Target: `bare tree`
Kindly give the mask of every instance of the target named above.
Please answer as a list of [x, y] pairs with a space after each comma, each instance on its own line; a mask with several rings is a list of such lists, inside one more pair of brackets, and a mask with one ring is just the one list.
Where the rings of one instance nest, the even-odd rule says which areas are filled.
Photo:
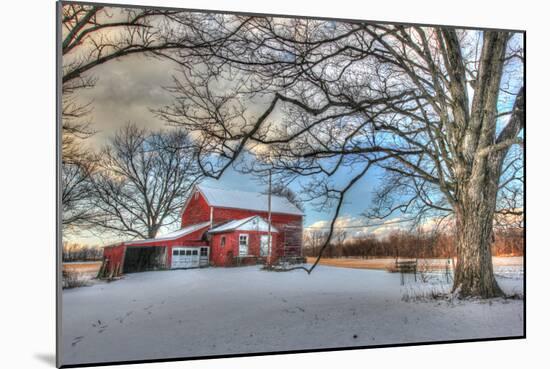
[[78, 233], [86, 222], [86, 220], [91, 213], [86, 201], [92, 189], [90, 177], [96, 168], [96, 157], [88, 151], [80, 148], [80, 146], [74, 144], [74, 137], [68, 137], [63, 141], [64, 149], [71, 153], [65, 157], [61, 168], [61, 192], [62, 214], [62, 223], [64, 232], [73, 233]]
[[[380, 191], [376, 205], [366, 213], [371, 217], [383, 218], [399, 212], [413, 213], [417, 218], [452, 213], [456, 223], [458, 259], [453, 289], [462, 296], [494, 297], [502, 294], [493, 274], [490, 248], [494, 216], [505, 171], [503, 165], [511, 153], [510, 146], [521, 143], [524, 124], [523, 39], [521, 34], [502, 31], [472, 31], [438, 27], [426, 27], [282, 18], [212, 15], [196, 29], [195, 38], [212, 47], [195, 56], [195, 69], [182, 71], [172, 90], [177, 102], [158, 113], [169, 123], [182, 126], [195, 135], [200, 169], [208, 176], [218, 177], [246, 150], [254, 152], [277, 173], [286, 176], [310, 176], [310, 185], [305, 188], [311, 199], [321, 199], [322, 205], [335, 209], [328, 237], [320, 252], [329, 244], [346, 193], [376, 165], [386, 170], [388, 186]], [[347, 184], [337, 186], [332, 179], [344, 171], [349, 172]], [[520, 158], [523, 150], [513, 150]], [[220, 34], [226, 35], [222, 44]]]
[[[90, 125], [89, 115], [92, 109], [91, 102], [79, 101], [76, 91], [94, 87], [98, 78], [92, 73], [96, 67], [106, 63], [136, 54], [172, 60], [182, 65], [187, 66], [186, 61], [174, 60], [170, 50], [177, 50], [181, 57], [186, 49], [190, 54], [195, 49], [199, 50], [204, 47], [198, 38], [191, 42], [181, 35], [189, 34], [186, 19], [193, 14], [178, 10], [141, 8], [108, 7], [99, 5], [68, 3], [62, 6], [61, 17], [62, 81], [63, 103], [62, 115], [63, 119], [63, 130], [65, 134], [86, 137], [94, 132]], [[178, 37], [174, 34], [178, 31]]]
[[187, 135], [179, 130], [163, 131], [149, 134], [145, 129], [140, 129], [129, 123], [120, 130], [101, 153], [97, 171], [92, 176], [93, 191], [89, 195], [89, 205], [93, 212], [87, 221], [95, 229], [142, 239], [154, 238], [161, 227], [170, 225], [178, 221], [178, 215], [193, 186], [202, 177], [196, 166]]
[[304, 234], [304, 242], [305, 254], [309, 256], [314, 255], [318, 255], [322, 246], [325, 242], [327, 237], [327, 232], [322, 230], [314, 229], [307, 230]]
[[[71, 3], [62, 6], [61, 20], [62, 24], [61, 45], [63, 58], [62, 65], [62, 82], [63, 104], [62, 114], [63, 122], [63, 134], [83, 138], [93, 134], [89, 118], [92, 108], [91, 102], [81, 102], [75, 94], [76, 91], [93, 87], [97, 81], [96, 77], [91, 73], [95, 67], [110, 61], [134, 54], [161, 55], [163, 51], [175, 47], [174, 43], [170, 42], [168, 35], [162, 31], [162, 24], [174, 11], [151, 9], [137, 9], [115, 8], [93, 5]], [[179, 45], [181, 50], [184, 45]]]
[[97, 261], [102, 259], [103, 253], [103, 249], [96, 245], [89, 245], [76, 243], [64, 242], [63, 245], [63, 249], [62, 253], [64, 262], [83, 261]]
[[73, 3], [62, 4], [61, 11], [62, 87], [62, 169], [61, 173], [62, 189], [63, 222], [65, 231], [75, 231], [91, 213], [87, 210], [84, 196], [89, 190], [89, 178], [94, 167], [93, 153], [81, 142], [96, 133], [92, 123], [93, 106], [91, 101], [83, 101], [79, 96], [78, 91], [95, 87], [98, 78], [92, 73], [95, 68], [110, 61], [136, 54], [141, 54], [156, 57], [170, 57], [166, 53], [177, 46], [180, 52], [186, 47], [181, 41], [176, 45], [171, 39], [166, 23], [176, 11], [156, 9], [132, 9]]

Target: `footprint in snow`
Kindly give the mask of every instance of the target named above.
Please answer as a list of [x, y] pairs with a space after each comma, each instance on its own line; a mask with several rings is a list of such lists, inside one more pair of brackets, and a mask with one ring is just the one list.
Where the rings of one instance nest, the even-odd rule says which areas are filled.
[[73, 347], [77, 345], [84, 337], [85, 336], [79, 336], [74, 338], [72, 344], [71, 342], [71, 346], [73, 346]]
[[103, 326], [102, 325], [98, 331], [98, 333], [103, 333], [101, 332], [105, 331], [108, 326], [106, 325]]

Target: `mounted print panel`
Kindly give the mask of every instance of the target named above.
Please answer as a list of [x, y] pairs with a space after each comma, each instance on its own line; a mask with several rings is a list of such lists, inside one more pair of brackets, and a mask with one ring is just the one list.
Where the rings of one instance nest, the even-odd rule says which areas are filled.
[[206, 358], [518, 338], [525, 338], [524, 216], [525, 184], [525, 33], [521, 31], [272, 15], [70, 2], [59, 2], [58, 7], [58, 79], [60, 230], [58, 249], [58, 367]]

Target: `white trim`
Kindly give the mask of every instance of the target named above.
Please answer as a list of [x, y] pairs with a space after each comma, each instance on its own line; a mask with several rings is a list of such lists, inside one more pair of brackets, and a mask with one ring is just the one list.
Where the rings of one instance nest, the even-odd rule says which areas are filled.
[[213, 207], [212, 206], [208, 201], [207, 197], [202, 192], [198, 184], [195, 184], [192, 191], [190, 196], [187, 198], [182, 207], [180, 211], [179, 216], [181, 217], [185, 211], [188, 205], [193, 198], [196, 194], [197, 192], [201, 194], [201, 195], [208, 205], [209, 207]]
[[211, 205], [210, 207], [210, 230], [213, 226], [213, 211], [214, 209]]
[[[193, 246], [185, 246], [173, 246], [171, 253], [171, 262], [170, 269], [189, 268], [195, 268], [200, 267], [200, 260], [201, 256], [200, 253], [200, 249], [206, 246], [201, 246], [197, 247]], [[177, 250], [178, 254], [176, 259], [174, 254]], [[182, 260], [179, 256], [184, 256], [187, 258]], [[179, 254], [183, 251], [185, 254], [183, 255]]]
[[[246, 231], [258, 231], [255, 229], [249, 229], [243, 228], [246, 224], [256, 219], [260, 222], [263, 222], [267, 227], [268, 222], [259, 215], [255, 215], [247, 218], [239, 219], [232, 220], [223, 224], [221, 224], [209, 230], [209, 233], [225, 233], [239, 230]], [[271, 232], [276, 233], [280, 233], [272, 224], [271, 228]], [[263, 232], [267, 232], [267, 230], [257, 230]]]

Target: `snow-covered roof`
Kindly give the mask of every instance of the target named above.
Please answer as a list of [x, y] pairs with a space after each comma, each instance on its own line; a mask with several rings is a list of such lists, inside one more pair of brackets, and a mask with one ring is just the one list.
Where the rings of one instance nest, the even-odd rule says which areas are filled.
[[[268, 195], [255, 192], [249, 192], [230, 189], [223, 189], [210, 187], [202, 185], [197, 185], [197, 189], [202, 193], [210, 206], [241, 209], [252, 210], [268, 212]], [[304, 215], [301, 210], [284, 197], [271, 195], [271, 211], [274, 213], [279, 213], [297, 215]]]
[[210, 226], [210, 222], [204, 222], [185, 227], [173, 232], [157, 237], [153, 239], [148, 239], [136, 241], [130, 241], [125, 243], [131, 244], [148, 243], [146, 242], [156, 241], [173, 240], [192, 233], [199, 230]]
[[[236, 230], [240, 230], [261, 231], [268, 232], [268, 222], [259, 216], [252, 216], [247, 218], [237, 220], [233, 220], [213, 228], [208, 233], [218, 233], [231, 231]], [[278, 231], [272, 224], [271, 229], [272, 232], [277, 233]]]

